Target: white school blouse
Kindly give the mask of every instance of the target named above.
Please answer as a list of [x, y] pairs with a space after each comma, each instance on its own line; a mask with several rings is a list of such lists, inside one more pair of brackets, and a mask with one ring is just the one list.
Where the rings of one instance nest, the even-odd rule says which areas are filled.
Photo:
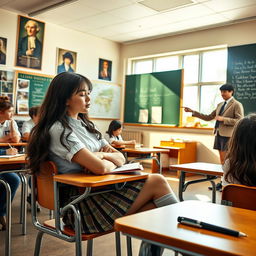
[[111, 137], [107, 132], [104, 137], [105, 137], [105, 138], [109, 143], [110, 144], [111, 144], [115, 141], [123, 141], [122, 137], [120, 136], [122, 135], [114, 136], [112, 135]]
[[[85, 123], [81, 120], [74, 119], [70, 117], [68, 117], [69, 124], [72, 129], [71, 133], [66, 128], [64, 135], [64, 141], [68, 148], [68, 149], [64, 147], [61, 143], [60, 138], [62, 133], [64, 129], [60, 122], [55, 122], [50, 129], [51, 142], [50, 145], [50, 159], [56, 163], [59, 173], [68, 173], [79, 172], [85, 168], [76, 163], [71, 161], [74, 155], [83, 148], [86, 148], [92, 152], [97, 152], [103, 147], [109, 143], [104, 139], [97, 139], [96, 135], [87, 131]], [[68, 133], [70, 134], [66, 142], [65, 138]]]
[[[10, 128], [11, 120], [7, 120], [3, 123], [0, 123], [0, 138], [4, 137], [5, 136], [9, 133], [10, 133]], [[14, 123], [14, 128], [15, 132], [19, 134], [20, 136], [20, 133], [18, 127], [18, 126], [15, 120], [13, 121]]]
[[32, 119], [29, 120], [24, 122], [22, 126], [22, 135], [24, 135], [26, 133], [30, 133], [32, 129], [35, 125]]

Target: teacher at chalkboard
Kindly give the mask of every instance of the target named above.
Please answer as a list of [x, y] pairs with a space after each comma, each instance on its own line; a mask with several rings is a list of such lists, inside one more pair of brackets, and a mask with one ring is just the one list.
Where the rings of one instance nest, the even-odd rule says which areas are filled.
[[[203, 114], [193, 110], [187, 107], [184, 108], [185, 112], [192, 112], [192, 116], [197, 117], [206, 121], [210, 121], [214, 119], [216, 120], [214, 129], [215, 139], [213, 148], [219, 151], [220, 161], [222, 165], [224, 164], [225, 156], [227, 149], [227, 145], [228, 141], [232, 134], [236, 122], [244, 116], [244, 110], [242, 104], [236, 100], [235, 100], [233, 96], [234, 92], [234, 87], [230, 84], [225, 84], [220, 87], [221, 95], [224, 100], [224, 102], [219, 103], [214, 111], [208, 115]], [[216, 188], [221, 191], [221, 184], [217, 184]]]

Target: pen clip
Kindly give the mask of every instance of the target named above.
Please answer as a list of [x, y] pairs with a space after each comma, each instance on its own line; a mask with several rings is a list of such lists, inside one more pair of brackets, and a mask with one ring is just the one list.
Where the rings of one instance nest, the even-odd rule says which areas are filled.
[[202, 225], [198, 224], [200, 223], [195, 223], [183, 220], [184, 221], [182, 221], [179, 223], [185, 224], [191, 226], [202, 228]]

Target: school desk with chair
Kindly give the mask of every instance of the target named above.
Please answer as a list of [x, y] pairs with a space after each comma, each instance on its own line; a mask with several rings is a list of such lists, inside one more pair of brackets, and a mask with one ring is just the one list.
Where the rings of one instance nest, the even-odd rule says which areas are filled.
[[[20, 223], [22, 223], [22, 234], [25, 235], [26, 233], [26, 222], [27, 206], [26, 202], [27, 194], [27, 182], [26, 178], [24, 174], [27, 170], [23, 168], [22, 168], [26, 162], [26, 157], [27, 156], [23, 155], [18, 157], [4, 158], [0, 158], [0, 164], [1, 168], [0, 173], [2, 173], [15, 172], [19, 174], [21, 181], [22, 186], [21, 195], [21, 200], [20, 219]], [[11, 201], [11, 193], [9, 184], [4, 180], [0, 179], [0, 183], [5, 187], [6, 191], [6, 217], [5, 250], [5, 256], [11, 256]], [[7, 170], [4, 170], [5, 166], [9, 166]], [[12, 166], [14, 167], [10, 170], [9, 170]], [[17, 169], [12, 169], [14, 168], [19, 168]]]
[[[99, 175], [81, 173], [65, 174], [57, 174], [58, 172], [54, 163], [49, 161], [42, 164], [38, 175], [33, 175], [32, 182], [32, 221], [34, 225], [39, 231], [37, 236], [34, 255], [40, 255], [40, 247], [43, 234], [45, 233], [69, 242], [75, 242], [76, 246], [76, 255], [78, 256], [82, 255], [82, 250], [81, 241], [87, 241], [87, 256], [92, 256], [93, 244], [93, 239], [100, 236], [113, 232], [114, 230], [103, 232], [88, 234], [81, 234], [81, 221], [80, 212], [76, 210], [75, 204], [87, 197], [96, 193], [102, 193], [110, 191], [109, 185], [113, 185], [116, 190], [120, 189], [124, 186], [126, 182], [139, 180], [147, 178], [148, 174], [144, 173], [117, 174]], [[74, 199], [72, 202], [60, 209], [60, 200], [59, 189], [63, 184], [75, 186], [84, 189], [84, 193]], [[55, 219], [46, 221], [41, 224], [37, 218], [35, 194], [37, 188], [37, 200], [40, 205], [55, 212]], [[73, 209], [75, 220], [75, 228], [74, 230], [61, 225], [61, 220], [60, 216], [68, 209]], [[121, 256], [120, 236], [118, 232], [116, 234], [116, 255]], [[99, 188], [101, 187], [101, 191], [92, 191]], [[105, 186], [104, 192], [102, 190]]]

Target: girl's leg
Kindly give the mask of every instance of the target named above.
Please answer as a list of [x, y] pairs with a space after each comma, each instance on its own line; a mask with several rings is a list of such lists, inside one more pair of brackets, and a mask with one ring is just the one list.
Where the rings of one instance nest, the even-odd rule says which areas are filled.
[[167, 204], [176, 203], [177, 201], [176, 197], [173, 192], [166, 179], [162, 175], [158, 174], [151, 174], [147, 179], [143, 187], [138, 196], [127, 213], [128, 214], [132, 214], [139, 211], [150, 209], [152, 209], [154, 205], [159, 206], [163, 206], [164, 202], [164, 201], [169, 200]]
[[[14, 197], [17, 189], [20, 183], [20, 179], [18, 175], [15, 173], [6, 173], [4, 174], [0, 174], [0, 178], [4, 180], [9, 184], [11, 191], [11, 199], [12, 201]], [[0, 185], [0, 216], [5, 216], [6, 212], [6, 191], [3, 185]]]

